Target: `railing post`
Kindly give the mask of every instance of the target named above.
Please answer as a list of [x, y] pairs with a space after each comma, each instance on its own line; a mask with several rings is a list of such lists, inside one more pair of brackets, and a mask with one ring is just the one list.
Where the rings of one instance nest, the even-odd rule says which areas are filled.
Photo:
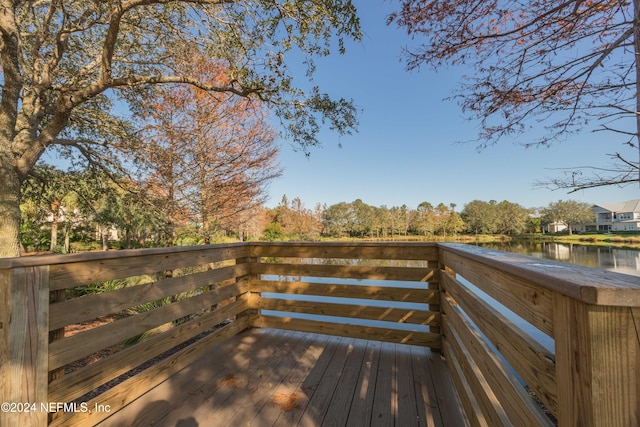
[[[65, 301], [66, 297], [66, 289], [62, 289], [50, 292], [49, 304]], [[62, 378], [65, 374], [65, 368], [64, 366], [48, 372], [48, 382], [50, 383], [55, 380]], [[60, 328], [49, 332], [49, 344], [65, 337], [65, 327]], [[62, 416], [63, 412], [63, 411], [50, 413], [48, 419], [49, 423], [56, 418]]]
[[640, 308], [601, 306], [587, 304], [557, 293], [554, 297], [554, 330], [559, 413], [558, 420], [560, 426], [579, 426], [583, 427], [596, 426], [640, 426]]
[[[247, 292], [249, 309], [237, 315], [237, 319], [245, 316], [249, 316], [249, 321], [251, 326], [253, 327], [258, 307], [257, 307], [259, 295], [250, 290]], [[237, 264], [242, 263], [248, 263], [249, 267], [248, 269], [249, 273], [243, 276], [237, 277], [236, 281], [244, 280], [250, 283], [257, 277], [253, 272], [252, 265], [259, 261], [256, 257], [250, 255], [244, 258], [238, 259], [236, 261]], [[250, 249], [251, 252], [251, 246]]]
[[48, 395], [48, 351], [49, 329], [49, 266], [0, 269], [0, 346], [0, 402], [3, 406], [0, 411], [0, 426], [40, 427], [46, 426], [48, 422], [48, 413], [45, 408]]
[[[451, 268], [447, 266], [444, 260], [444, 249], [438, 245], [438, 284], [429, 283], [429, 289], [433, 288], [438, 289], [441, 300], [445, 298], [445, 289], [442, 282], [443, 278], [443, 272], [447, 272], [455, 276], [455, 272]], [[430, 327], [430, 332], [440, 333], [440, 345], [442, 350], [444, 344], [443, 340], [444, 328], [441, 323], [440, 327]], [[442, 324], [444, 322], [444, 318], [442, 315], [442, 306], [440, 305], [430, 304], [430, 310], [440, 313], [441, 317], [440, 318]], [[441, 350], [442, 353], [445, 353]]]

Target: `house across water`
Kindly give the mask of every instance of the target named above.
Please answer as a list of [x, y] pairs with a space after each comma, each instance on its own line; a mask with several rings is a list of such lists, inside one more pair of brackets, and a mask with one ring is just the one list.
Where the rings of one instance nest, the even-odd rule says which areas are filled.
[[640, 200], [633, 200], [625, 202], [612, 204], [602, 204], [594, 205], [593, 210], [596, 215], [596, 222], [592, 224], [585, 224], [585, 231], [640, 231]]

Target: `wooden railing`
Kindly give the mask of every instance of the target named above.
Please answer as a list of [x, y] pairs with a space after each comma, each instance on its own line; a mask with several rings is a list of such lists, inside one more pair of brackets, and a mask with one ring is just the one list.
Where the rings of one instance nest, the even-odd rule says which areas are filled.
[[435, 244], [408, 245], [404, 244], [347, 244], [341, 243], [315, 244], [295, 243], [291, 244], [253, 244], [250, 255], [255, 262], [252, 266], [252, 274], [259, 275], [252, 282], [252, 292], [258, 292], [259, 296], [251, 300], [250, 306], [259, 310], [258, 315], [252, 322], [253, 326], [278, 328], [426, 346], [439, 349], [441, 344], [440, 336], [438, 252]]
[[[560, 426], [640, 426], [640, 280], [635, 277], [460, 244], [440, 244], [441, 262], [443, 352], [472, 425], [552, 425], [551, 421], [531, 398], [530, 393], [535, 394]], [[540, 342], [549, 341], [554, 348], [543, 347]], [[534, 331], [535, 338], [524, 329]]]
[[203, 355], [219, 343], [249, 327], [271, 327], [427, 346], [442, 353], [451, 371], [471, 425], [551, 425], [556, 417], [560, 426], [637, 426], [640, 418], [640, 280], [633, 277], [458, 244], [414, 243], [242, 243], [226, 245], [157, 249], [0, 260], [0, 402], [8, 403], [0, 413], [0, 426], [93, 425]]
[[[11, 402], [0, 415], [0, 426], [82, 426], [93, 425], [206, 353], [208, 349], [249, 326], [247, 293], [249, 289], [247, 256], [248, 246], [237, 244], [219, 246], [128, 251], [0, 260], [0, 299], [3, 305], [0, 320], [0, 331], [3, 340], [0, 344], [0, 402]], [[119, 378], [117, 384], [95, 398], [88, 394]], [[145, 363], [165, 354], [164, 358], [143, 369]], [[138, 286], [121, 286], [139, 280]], [[94, 327], [86, 322], [103, 321]], [[126, 340], [136, 344], [122, 346]]]

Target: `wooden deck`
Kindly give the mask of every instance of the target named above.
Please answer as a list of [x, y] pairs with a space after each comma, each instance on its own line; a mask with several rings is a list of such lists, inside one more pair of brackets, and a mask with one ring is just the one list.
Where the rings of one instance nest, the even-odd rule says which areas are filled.
[[251, 329], [236, 336], [207, 355], [176, 374], [102, 422], [100, 426], [273, 426], [444, 426], [451, 427], [467, 425], [447, 368], [438, 354], [432, 354], [428, 348], [271, 329]]

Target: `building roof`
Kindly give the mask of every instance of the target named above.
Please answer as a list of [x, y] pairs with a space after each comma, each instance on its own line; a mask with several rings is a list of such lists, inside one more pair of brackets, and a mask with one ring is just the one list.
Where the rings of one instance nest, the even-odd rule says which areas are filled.
[[614, 212], [640, 212], [640, 199], [636, 200], [633, 200], [625, 202], [618, 203], [612, 204], [597, 204], [593, 207], [601, 208], [607, 211]]

